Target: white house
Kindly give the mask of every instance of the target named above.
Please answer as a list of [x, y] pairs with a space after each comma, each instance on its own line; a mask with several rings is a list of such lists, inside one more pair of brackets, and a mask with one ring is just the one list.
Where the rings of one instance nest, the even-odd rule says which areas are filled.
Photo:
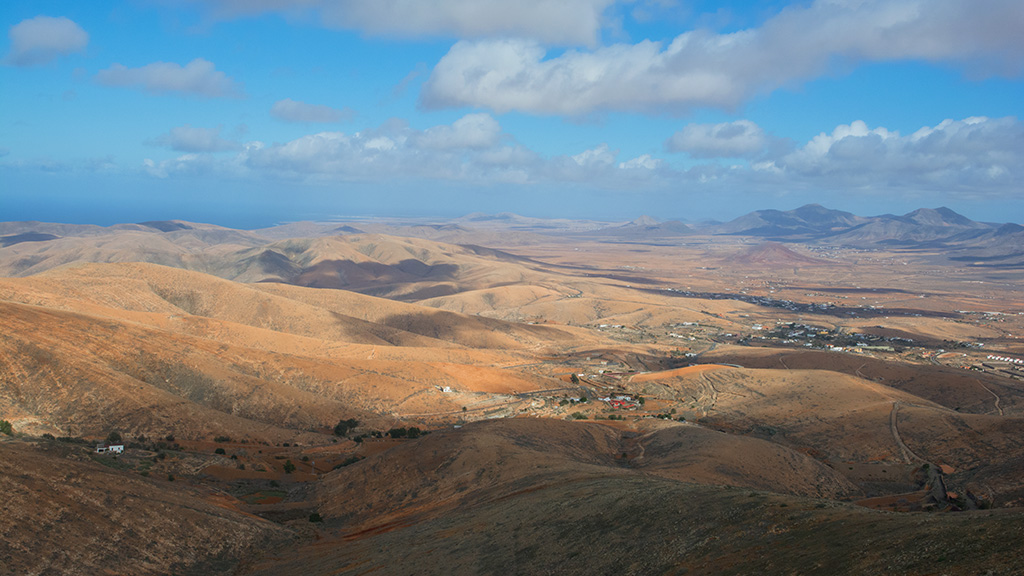
[[124, 450], [124, 444], [97, 444], [95, 452], [101, 454], [105, 453], [109, 453], [122, 454]]

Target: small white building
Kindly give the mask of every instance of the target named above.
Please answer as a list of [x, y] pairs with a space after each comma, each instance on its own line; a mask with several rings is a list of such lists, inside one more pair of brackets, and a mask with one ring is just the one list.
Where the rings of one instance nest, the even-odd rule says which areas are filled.
[[122, 454], [124, 450], [124, 444], [97, 444], [95, 452], [100, 454], [107, 453]]

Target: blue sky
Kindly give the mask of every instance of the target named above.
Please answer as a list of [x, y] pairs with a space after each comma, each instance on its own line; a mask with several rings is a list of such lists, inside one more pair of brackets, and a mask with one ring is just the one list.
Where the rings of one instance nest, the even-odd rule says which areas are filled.
[[1016, 0], [819, 0], [810, 2], [642, 0], [133, 0], [101, 2], [8, 0], [0, 6], [0, 23], [8, 35], [0, 60], [0, 219], [106, 223], [178, 218], [251, 228], [281, 221], [375, 215], [451, 217], [478, 211], [621, 220], [648, 214], [661, 219], [729, 219], [759, 208], [789, 209], [812, 202], [869, 216], [946, 205], [976, 220], [1024, 222], [1024, 34], [1024, 4]]

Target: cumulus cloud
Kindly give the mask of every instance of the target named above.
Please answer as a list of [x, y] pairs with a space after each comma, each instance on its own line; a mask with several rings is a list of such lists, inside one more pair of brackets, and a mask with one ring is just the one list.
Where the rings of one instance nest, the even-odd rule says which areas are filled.
[[621, 163], [619, 164], [619, 168], [625, 170], [657, 170], [663, 166], [664, 162], [660, 159], [654, 158], [649, 154], [645, 154]]
[[434, 127], [426, 130], [415, 138], [416, 143], [424, 148], [441, 149], [476, 148], [480, 149], [492, 147], [497, 143], [501, 133], [501, 126], [491, 115], [480, 113], [466, 115], [449, 126], [445, 125]]
[[514, 153], [515, 145], [500, 143], [501, 130], [496, 120], [485, 114], [470, 114], [449, 125], [436, 126], [422, 131], [412, 129], [405, 121], [393, 120], [375, 129], [352, 133], [336, 132], [322, 132], [305, 136], [283, 144], [277, 144], [250, 151], [246, 163], [252, 169], [307, 175], [323, 175], [352, 180], [410, 178], [429, 178], [480, 181], [497, 175], [523, 158]]
[[195, 127], [187, 124], [183, 126], [172, 128], [169, 132], [151, 140], [150, 143], [183, 152], [219, 152], [237, 150], [241, 148], [241, 144], [222, 138], [220, 134], [222, 129], [218, 127], [213, 129], [209, 128]]
[[289, 98], [275, 102], [270, 111], [271, 115], [283, 121], [299, 123], [335, 123], [350, 119], [355, 114], [350, 108], [339, 109], [323, 105], [317, 105], [293, 100]]
[[[607, 142], [569, 154], [546, 157], [516, 142], [491, 115], [476, 113], [447, 124], [420, 130], [399, 119], [359, 132], [321, 131], [279, 144], [246, 143], [233, 154], [214, 153], [220, 130], [196, 129], [167, 133], [167, 143], [186, 153], [164, 161], [150, 160], [144, 169], [157, 178], [196, 174], [327, 182], [398, 182], [439, 181], [487, 186], [506, 184], [550, 186], [571, 185], [578, 189], [629, 192], [646, 190], [685, 194], [719, 194], [741, 190], [751, 194], [815, 193], [827, 202], [828, 194], [920, 195], [941, 204], [969, 198], [1015, 197], [1024, 185], [1024, 125], [1015, 118], [976, 117], [938, 122], [908, 134], [859, 121], [836, 126], [798, 145], [776, 146], [772, 137], [746, 121], [696, 126], [685, 143], [711, 160], [682, 169], [649, 154], [623, 157]], [[760, 138], [769, 142], [758, 151], [744, 142]], [[749, 151], [748, 160], [734, 160]]]
[[47, 64], [58, 57], [85, 50], [88, 44], [89, 36], [77, 23], [65, 17], [50, 17], [41, 15], [21, 22], [11, 27], [9, 32], [10, 48], [5, 62], [15, 66], [29, 66]]
[[515, 142], [489, 114], [469, 114], [449, 124], [418, 130], [402, 120], [391, 120], [376, 128], [355, 132], [325, 131], [306, 135], [284, 143], [266, 144], [248, 141], [235, 155], [225, 156], [202, 151], [196, 141], [216, 142], [218, 131], [200, 129], [180, 130], [166, 135], [165, 141], [189, 141], [193, 147], [178, 146], [177, 150], [190, 152], [164, 161], [148, 159], [142, 168], [150, 175], [161, 178], [221, 172], [232, 177], [282, 178], [306, 181], [347, 181], [380, 182], [435, 180], [487, 186], [498, 184], [523, 184], [551, 182], [582, 183], [605, 189], [614, 189], [618, 182], [654, 181], [665, 170], [662, 161], [646, 155], [619, 162], [618, 153], [604, 144], [575, 154], [546, 158]]
[[609, 166], [614, 163], [618, 152], [610, 150], [607, 144], [602, 144], [596, 148], [584, 151], [571, 157], [576, 164], [582, 167]]
[[666, 148], [673, 152], [684, 152], [695, 158], [714, 158], [721, 157], [730, 158], [753, 157], [763, 152], [769, 140], [761, 128], [750, 120], [738, 120], [733, 122], [714, 124], [690, 124], [674, 134], [666, 143]]
[[210, 16], [215, 19], [226, 19], [275, 12], [295, 17], [311, 16], [327, 27], [358, 30], [369, 34], [406, 37], [439, 36], [462, 38], [476, 38], [494, 36], [510, 36], [532, 38], [549, 44], [564, 45], [596, 45], [600, 33], [603, 12], [617, 0], [521, 0], [514, 2], [502, 0], [328, 0], [206, 0], [200, 2], [210, 7]]
[[161, 62], [150, 63], [139, 68], [129, 68], [116, 63], [109, 68], [98, 72], [95, 77], [97, 82], [110, 86], [139, 87], [151, 93], [172, 93], [189, 94], [212, 98], [219, 97], [238, 97], [242, 94], [240, 85], [222, 72], [217, 70], [213, 63], [202, 58], [196, 58], [184, 66], [175, 63]]
[[983, 117], [973, 117], [960, 120], [945, 120], [933, 127], [924, 127], [906, 136], [882, 127], [870, 128], [862, 120], [838, 126], [830, 133], [821, 133], [803, 146], [774, 160], [772, 165], [781, 175], [795, 180], [825, 183], [829, 181], [849, 189], [866, 187], [881, 190], [901, 189], [906, 188], [949, 192], [962, 191], [980, 195], [1005, 192], [1024, 184], [1024, 126], [1015, 118], [992, 119]]
[[549, 59], [542, 43], [529, 39], [489, 39], [457, 42], [434, 68], [421, 94], [421, 103], [428, 108], [475, 106], [502, 112], [515, 110], [538, 114], [580, 115], [602, 110], [681, 112], [700, 107], [733, 110], [749, 98], [822, 75], [837, 61], [853, 64], [864, 61], [919, 60], [958, 65], [973, 75], [1016, 75], [1024, 71], [1024, 37], [1018, 30], [1024, 19], [1024, 4], [1016, 0], [993, 0], [982, 3], [953, 0], [819, 0], [809, 5], [787, 8], [758, 27], [722, 35], [703, 29], [683, 33], [667, 44], [652, 41], [608, 46], [589, 51], [570, 50]]

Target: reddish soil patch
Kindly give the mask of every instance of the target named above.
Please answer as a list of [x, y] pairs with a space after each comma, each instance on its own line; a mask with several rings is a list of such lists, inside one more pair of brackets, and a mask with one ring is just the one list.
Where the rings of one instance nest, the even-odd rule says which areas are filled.
[[671, 370], [634, 375], [630, 382], [637, 383], [649, 382], [666, 378], [681, 377], [697, 375], [701, 373], [728, 367], [720, 364], [700, 364]]

